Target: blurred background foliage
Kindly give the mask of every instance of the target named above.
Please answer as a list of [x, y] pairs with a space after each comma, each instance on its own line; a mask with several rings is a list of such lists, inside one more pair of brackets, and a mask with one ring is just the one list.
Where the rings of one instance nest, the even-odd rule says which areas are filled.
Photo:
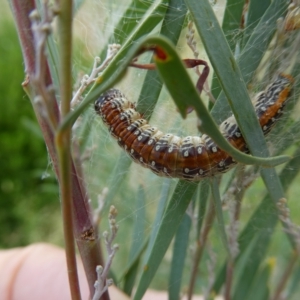
[[52, 167], [48, 159], [47, 151], [30, 102], [25, 94], [21, 85], [24, 79], [24, 65], [17, 35], [7, 1], [0, 0], [2, 9], [0, 20], [0, 92], [1, 96], [0, 107], [0, 225], [0, 247], [12, 247], [26, 245], [35, 241], [53, 241], [61, 244], [61, 235], [54, 233], [60, 230], [60, 208], [57, 184], [52, 171]]

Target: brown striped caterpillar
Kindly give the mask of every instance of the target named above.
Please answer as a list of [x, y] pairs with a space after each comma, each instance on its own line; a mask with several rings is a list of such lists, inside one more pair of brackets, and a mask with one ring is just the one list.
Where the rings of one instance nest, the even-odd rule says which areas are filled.
[[[233, 158], [228, 154], [217, 146], [213, 140], [208, 135], [180, 137], [172, 134], [165, 134], [157, 128], [149, 124], [135, 108], [135, 105], [131, 102], [117, 89], [110, 89], [96, 100], [95, 105], [95, 112], [100, 115], [104, 122], [108, 127], [111, 135], [117, 139], [119, 144], [131, 157], [136, 162], [145, 167], [150, 169], [156, 174], [160, 176], [166, 176], [188, 180], [197, 181], [203, 178], [223, 173], [227, 171], [236, 164]], [[273, 83], [268, 86], [265, 91], [258, 94], [252, 102], [254, 106], [256, 114], [264, 134], [267, 134], [282, 114], [282, 109], [288, 99], [294, 79], [290, 75], [284, 74], [279, 74]], [[235, 117], [233, 115], [220, 124], [219, 128], [223, 135], [232, 146], [243, 152], [248, 153], [248, 148], [237, 124]]]

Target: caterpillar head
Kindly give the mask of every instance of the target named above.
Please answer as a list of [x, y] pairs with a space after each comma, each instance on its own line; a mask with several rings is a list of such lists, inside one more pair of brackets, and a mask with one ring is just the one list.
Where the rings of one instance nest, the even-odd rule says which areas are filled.
[[106, 103], [111, 101], [118, 97], [122, 97], [124, 95], [117, 89], [111, 89], [105, 92], [106, 93], [101, 94], [99, 98], [95, 101], [94, 106], [95, 111], [99, 114], [101, 109]]

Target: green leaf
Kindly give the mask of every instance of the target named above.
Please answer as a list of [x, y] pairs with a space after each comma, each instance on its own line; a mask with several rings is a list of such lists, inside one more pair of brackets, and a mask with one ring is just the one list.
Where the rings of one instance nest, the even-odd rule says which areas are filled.
[[[193, 17], [197, 29], [200, 35], [208, 56], [225, 94], [231, 107], [243, 136], [253, 155], [267, 157], [268, 155], [267, 146], [265, 140], [252, 104], [249, 97], [245, 83], [242, 79], [243, 77], [230, 49], [213, 11], [208, 1], [204, 0], [200, 2], [196, 0], [185, 0]], [[227, 149], [221, 147], [222, 149], [231, 154]], [[243, 99], [243, 105], [241, 105], [240, 99]]]
[[[261, 40], [261, 47], [258, 49], [266, 48], [276, 28], [276, 20], [282, 13], [287, 4], [285, 1], [278, 0], [274, 0], [256, 28], [261, 28], [265, 23], [267, 17], [267, 24], [271, 26], [269, 36], [263, 35], [263, 39], [259, 38], [266, 29], [258, 33], [255, 29], [243, 51], [250, 59], [240, 58], [240, 66], [244, 73], [241, 73], [233, 57], [229, 47], [212, 10], [207, 0], [202, 1], [198, 5], [196, 0], [186, 0], [188, 6], [193, 15], [195, 23], [211, 62], [217, 75], [234, 114], [240, 129], [252, 154], [265, 157], [268, 156], [268, 149], [251, 102], [250, 103], [245, 84], [240, 78], [247, 77], [245, 74], [248, 74], [248, 78], [253, 73], [248, 69], [249, 64], [251, 68], [261, 60], [262, 53], [253, 52], [248, 49], [254, 45], [260, 46], [255, 39]], [[284, 196], [280, 181], [274, 169], [262, 169], [261, 175], [273, 201], [275, 202]], [[211, 113], [216, 112], [217, 103]], [[240, 103], [240, 99], [244, 99], [242, 106]], [[248, 67], [243, 69], [243, 63]], [[254, 56], [249, 57], [250, 53]], [[244, 72], [247, 68], [247, 73]], [[227, 75], [230, 71], [230, 76]], [[215, 139], [213, 135], [209, 134]], [[230, 152], [226, 149], [229, 154]]]
[[145, 264], [151, 253], [159, 228], [160, 227], [156, 225], [161, 223], [166, 207], [169, 195], [171, 184], [171, 180], [167, 178], [163, 180], [161, 194], [160, 199], [158, 203], [158, 206], [155, 218], [153, 224], [153, 228], [150, 236], [148, 245], [145, 256], [144, 263]]
[[[268, 247], [265, 246], [269, 244], [271, 238], [271, 234], [267, 231], [274, 231], [275, 226], [277, 221], [275, 216], [272, 221], [268, 223], [268, 227], [263, 229], [258, 233], [256, 235], [254, 239], [255, 241], [251, 252], [247, 251], [247, 256], [245, 255], [244, 259], [244, 263], [242, 271], [240, 272], [240, 276], [237, 276], [237, 282], [235, 286], [234, 295], [231, 299], [236, 300], [243, 298], [247, 295], [251, 294], [252, 288], [256, 280], [259, 275], [258, 272], [261, 262], [265, 259], [267, 252]], [[255, 297], [251, 299], [256, 299]]]
[[136, 211], [136, 219], [134, 223], [134, 227], [132, 239], [132, 243], [129, 255], [129, 261], [135, 261], [125, 276], [124, 281], [124, 286], [123, 290], [127, 295], [131, 295], [134, 285], [136, 277], [138, 273], [138, 270], [140, 259], [135, 259], [138, 253], [141, 253], [140, 249], [144, 244], [145, 230], [146, 210], [145, 212], [146, 204], [146, 198], [144, 188], [140, 185], [137, 192]]
[[167, 207], [162, 220], [159, 224], [154, 224], [154, 226], [159, 226], [157, 234], [155, 238], [153, 246], [149, 255], [143, 267], [143, 272], [135, 293], [134, 298], [136, 300], [141, 299], [146, 291], [160, 264], [163, 258], [172, 239], [176, 232], [195, 191], [197, 186], [195, 183], [180, 181], [179, 182]]
[[141, 243], [141, 238], [142, 240], [145, 235], [145, 231], [146, 213], [145, 209], [146, 205], [146, 197], [144, 187], [140, 185], [137, 192], [136, 207], [136, 219], [134, 223], [133, 237], [132, 244], [129, 256], [130, 261], [134, 256], [135, 256], [136, 252], [139, 247]]
[[[236, 45], [240, 38], [241, 33], [240, 32], [241, 30], [240, 25], [241, 27], [242, 14], [244, 5], [244, 1], [228, 0], [226, 4], [225, 12], [224, 14], [222, 28], [227, 41], [230, 48], [233, 53], [235, 52]], [[211, 90], [215, 100], [219, 95], [222, 90], [217, 76], [214, 73], [211, 86]]]
[[221, 240], [226, 251], [228, 256], [230, 256], [230, 251], [228, 243], [228, 241], [225, 228], [224, 220], [223, 216], [221, 199], [219, 191], [218, 180], [215, 176], [211, 180], [211, 186], [212, 196], [214, 203], [217, 220], [218, 224], [217, 224], [221, 239]]
[[[247, 85], [250, 82], [254, 73], [257, 69], [263, 57], [267, 50], [277, 28], [277, 19], [285, 15], [287, 7], [287, 2], [284, 0], [274, 0], [269, 7], [253, 31], [238, 60], [238, 65], [241, 71], [241, 77]], [[222, 92], [218, 98], [211, 112], [214, 118], [219, 122], [220, 122], [226, 118], [231, 110], [226, 99], [226, 95]], [[218, 64], [220, 59], [222, 61], [222, 53], [220, 53], [219, 59], [216, 63]], [[240, 105], [242, 110], [243, 105]], [[244, 112], [243, 116], [245, 116]]]
[[[110, 39], [110, 43], [117, 43], [122, 45], [127, 42], [128, 37], [137, 25], [142, 19], [146, 13], [151, 7], [152, 3], [151, 1], [139, 0], [133, 0], [128, 7], [115, 27], [113, 35]], [[164, 15], [157, 13], [151, 17], [151, 21], [145, 29], [149, 32], [162, 20]]]
[[260, 269], [259, 271], [255, 278], [248, 295], [247, 300], [253, 300], [251, 299], [262, 300], [269, 299], [270, 291], [269, 287], [272, 268], [271, 262], [267, 262], [263, 267], [261, 271]]
[[145, 239], [145, 241], [141, 244], [140, 245], [138, 249], [135, 253], [135, 256], [130, 260], [125, 268], [119, 277], [118, 280], [114, 280], [114, 282], [119, 282], [126, 277], [129, 282], [132, 278], [135, 282], [136, 276], [136, 271], [137, 265], [141, 264], [140, 263], [140, 259], [148, 244], [149, 240], [150, 239]]
[[[245, 279], [246, 281], [245, 285], [254, 278], [261, 262], [263, 260], [276, 224], [278, 220], [277, 209], [274, 200], [273, 202], [268, 194], [264, 198], [253, 214], [245, 227], [239, 237], [240, 254], [235, 261], [238, 262], [244, 254], [244, 259], [247, 263], [245, 263], [241, 274], [247, 274], [246, 280], [243, 276], [239, 276], [239, 281], [242, 286]], [[280, 174], [280, 182], [282, 182], [283, 191], [286, 191], [298, 174], [300, 169], [300, 149], [297, 149], [293, 156], [293, 159], [288, 162]], [[213, 290], [217, 293], [220, 289], [225, 280], [225, 267], [223, 267], [215, 282]], [[251, 252], [245, 256], [245, 253], [253, 242], [255, 246]]]
[[199, 237], [200, 235], [201, 230], [203, 221], [205, 217], [206, 210], [206, 206], [208, 201], [208, 199], [210, 192], [209, 180], [207, 179], [205, 179], [200, 182], [198, 190], [199, 189], [200, 189], [199, 193], [198, 202], [199, 202], [197, 224], [197, 235], [195, 236]]
[[[142, 87], [137, 106], [137, 110], [142, 113], [143, 113], [145, 118], [149, 120], [152, 112], [157, 102], [163, 84], [157, 71], [147, 71], [143, 86]], [[170, 0], [168, 9], [165, 16], [160, 33], [164, 36], [167, 36], [174, 45], [176, 45], [179, 39], [182, 29], [187, 11], [187, 8], [182, 0]]]
[[[234, 291], [239, 288], [238, 284], [240, 284], [240, 282], [239, 278], [241, 278], [244, 274], [248, 263], [249, 257], [254, 254], [257, 249], [257, 245], [260, 240], [261, 235], [256, 234], [253, 238], [253, 239], [249, 241], [247, 247], [243, 249], [244, 250], [240, 252], [239, 258], [235, 263], [233, 266], [234, 268], [234, 278], [233, 283], [231, 289], [231, 294], [233, 294], [232, 290], [233, 291]], [[242, 281], [241, 285], [242, 284], [241, 288], [244, 288], [244, 284], [248, 284], [248, 282], [243, 283]], [[224, 266], [224, 272], [227, 267], [228, 266]], [[249, 286], [251, 283], [251, 281], [249, 281]]]
[[176, 234], [174, 243], [170, 275], [168, 289], [169, 299], [175, 300], [177, 299], [181, 299], [180, 291], [181, 283], [183, 277], [183, 273], [185, 260], [187, 253], [188, 244], [189, 240], [189, 234], [192, 224], [191, 219], [186, 213], [181, 222]]
[[246, 2], [233, 0], [227, 0], [223, 19], [222, 28], [223, 32], [227, 39], [230, 48], [232, 52], [234, 52], [236, 47], [236, 44], [238, 40], [238, 33], [241, 29], [241, 26], [243, 10], [245, 3]]
[[300, 265], [299, 262], [295, 269], [295, 271], [292, 276], [291, 281], [291, 283], [287, 290], [286, 297], [286, 299], [292, 299], [292, 297], [296, 292], [299, 296], [299, 291], [300, 273]]
[[138, 270], [140, 262], [140, 258], [136, 260], [135, 260], [131, 267], [127, 272], [124, 279], [125, 280], [123, 288], [123, 292], [129, 296], [131, 295], [135, 282], [138, 272]]
[[254, 29], [261, 19], [271, 2], [270, 0], [254, 0], [250, 1], [246, 19], [245, 28], [243, 32], [243, 42], [242, 40], [243, 45], [241, 48], [246, 44]]

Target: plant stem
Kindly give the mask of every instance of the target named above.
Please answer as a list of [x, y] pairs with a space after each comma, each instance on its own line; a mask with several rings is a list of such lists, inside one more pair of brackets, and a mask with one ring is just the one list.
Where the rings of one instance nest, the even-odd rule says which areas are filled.
[[230, 295], [232, 283], [233, 275], [234, 265], [234, 261], [230, 258], [229, 258], [227, 263], [226, 270], [226, 276], [225, 289], [224, 298], [225, 300], [229, 300], [231, 299]]
[[[65, 130], [57, 132], [55, 141], [58, 157], [60, 180], [60, 189], [64, 231], [65, 243], [66, 257], [70, 289], [72, 299], [81, 299], [77, 268], [75, 246], [73, 227], [73, 208], [72, 197], [71, 174], [71, 150], [70, 146], [71, 142], [71, 128], [67, 127]], [[59, 1], [58, 27], [60, 63], [60, 78], [61, 114], [63, 119], [70, 110], [70, 100], [72, 96], [71, 60], [72, 54], [72, 0]]]

